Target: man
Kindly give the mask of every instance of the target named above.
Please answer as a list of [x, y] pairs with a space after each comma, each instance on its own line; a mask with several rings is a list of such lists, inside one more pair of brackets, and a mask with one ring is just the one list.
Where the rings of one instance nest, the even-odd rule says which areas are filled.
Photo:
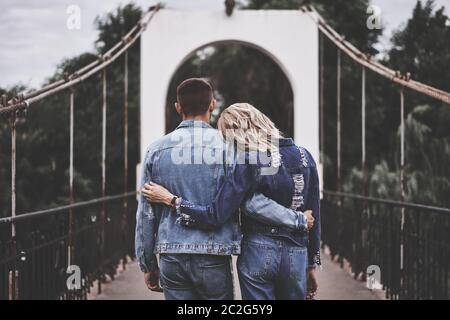
[[[209, 299], [233, 299], [233, 286], [231, 264], [231, 255], [240, 253], [241, 235], [238, 222], [238, 214], [234, 215], [223, 224], [212, 231], [186, 228], [179, 223], [178, 215], [173, 213], [171, 207], [158, 204], [149, 204], [141, 193], [137, 213], [136, 238], [136, 254], [148, 288], [154, 291], [160, 291], [159, 278], [161, 282], [166, 299], [186, 300]], [[142, 172], [141, 189], [146, 183], [155, 182], [184, 197], [198, 204], [207, 205], [211, 203], [223, 181], [226, 168], [224, 161], [224, 143], [219, 133], [209, 125], [210, 118], [216, 104], [210, 84], [204, 80], [195, 78], [186, 80], [177, 87], [177, 102], [175, 106], [183, 120], [176, 130], [160, 139], [151, 145], [146, 154]], [[260, 194], [253, 206], [259, 206], [258, 215], [272, 216], [281, 209], [279, 204]], [[303, 225], [306, 221], [304, 215], [295, 213], [288, 216], [293, 225], [299, 225], [299, 219]], [[160, 273], [158, 267], [155, 254], [160, 254]], [[253, 198], [245, 204], [252, 207]], [[175, 196], [170, 202], [174, 205], [177, 201]]]

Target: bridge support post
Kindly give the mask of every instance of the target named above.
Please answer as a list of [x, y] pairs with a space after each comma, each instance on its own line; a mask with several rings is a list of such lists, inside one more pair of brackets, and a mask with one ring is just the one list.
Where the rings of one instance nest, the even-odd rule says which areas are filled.
[[[13, 219], [16, 215], [16, 135], [17, 115], [15, 110], [10, 115], [11, 140], [11, 216]], [[13, 239], [16, 234], [15, 223], [11, 223], [11, 232]], [[2, 105], [7, 107], [8, 103], [6, 95], [2, 95]]]
[[[70, 90], [69, 102], [70, 106], [69, 107], [70, 116], [69, 125], [70, 129], [69, 137], [70, 135], [69, 150], [69, 194], [70, 204], [74, 203], [73, 183], [74, 177], [74, 164], [73, 160], [74, 154], [74, 90], [72, 87]], [[73, 230], [74, 223], [73, 219], [73, 211], [74, 210], [70, 209], [69, 214], [69, 229], [68, 258], [68, 266], [72, 265], [74, 257], [73, 256], [74, 252]]]
[[[124, 170], [123, 183], [124, 195], [128, 190], [128, 51], [126, 51], [124, 55], [124, 111], [123, 109], [124, 115], [124, 151]], [[123, 203], [123, 221], [122, 226], [124, 234], [127, 232], [128, 210], [128, 199], [124, 196]], [[127, 255], [125, 250], [123, 260], [123, 268], [125, 270]], [[128, 243], [125, 244], [127, 245], [126, 249], [128, 249]]]
[[[102, 180], [101, 185], [102, 193], [102, 197], [105, 197], [106, 193], [106, 144], [107, 108], [107, 88], [106, 71], [106, 67], [102, 72], [102, 93], [103, 97], [102, 112], [102, 151], [101, 160]], [[104, 270], [103, 266], [105, 254], [105, 234], [106, 212], [106, 207], [103, 201], [101, 210], [100, 229], [100, 263], [98, 281], [98, 294], [102, 294], [102, 282], [104, 279]]]
[[[320, 154], [319, 161], [323, 167], [325, 159], [325, 117], [324, 112], [325, 108], [324, 91], [325, 90], [324, 86], [325, 74], [324, 72], [325, 68], [324, 64], [325, 60], [324, 58], [325, 44], [323, 40], [325, 36], [320, 31], [319, 36], [319, 50], [320, 54], [319, 59], [319, 82], [320, 80], [319, 89], [319, 113], [320, 129], [319, 133], [320, 139]], [[323, 180], [324, 180], [322, 171], [322, 190], [324, 185]]]
[[[15, 219], [16, 215], [16, 143], [17, 137], [16, 135], [18, 111], [12, 111], [9, 116], [10, 127], [11, 135], [11, 218]], [[19, 300], [19, 271], [17, 261], [16, 259], [13, 264], [10, 268], [8, 275], [8, 300]], [[14, 220], [11, 224], [11, 241], [12, 251], [17, 258], [17, 244], [15, 223]], [[1, 96], [0, 107], [8, 107], [8, 101], [7, 96], [4, 94]], [[16, 99], [12, 99], [13, 103], [16, 102]]]
[[[370, 247], [369, 226], [370, 213], [368, 204], [365, 200], [362, 204], [361, 211], [359, 214], [359, 220], [357, 226], [357, 230], [359, 230], [360, 241], [356, 240], [356, 244], [357, 252], [355, 253], [356, 259], [360, 261], [359, 269], [363, 280], [366, 281], [366, 268], [368, 261], [369, 254], [367, 253]], [[369, 192], [368, 183], [368, 177], [366, 165], [366, 67], [362, 65], [361, 78], [361, 158], [362, 182], [362, 190], [364, 195], [367, 196]], [[359, 276], [355, 272], [355, 277]]]
[[[401, 87], [400, 92], [400, 148], [400, 179], [401, 195], [401, 199], [404, 203], [405, 199], [404, 176], [405, 158], [405, 134], [404, 111], [404, 89], [405, 88]], [[400, 299], [402, 298], [404, 290], [404, 242], [405, 238], [404, 234], [405, 218], [405, 208], [404, 205], [401, 209], [400, 235]]]
[[[337, 173], [336, 180], [338, 193], [341, 191], [341, 50], [337, 47], [337, 70], [336, 74], [337, 78], [336, 97], [336, 130], [337, 148], [336, 152], [337, 160], [336, 158]], [[338, 220], [339, 220], [343, 220], [342, 213], [342, 200], [340, 196], [337, 200]], [[341, 247], [339, 250], [340, 255], [338, 260], [342, 268], [344, 266], [343, 251]], [[340, 237], [344, 236], [344, 227], [338, 231]], [[339, 226], [344, 226], [344, 222], [339, 221]]]
[[361, 157], [362, 157], [361, 161], [362, 169], [364, 177], [364, 181], [365, 183], [366, 173], [366, 69], [363, 65], [362, 70], [362, 92], [361, 113], [361, 119], [362, 125], [361, 129], [362, 133], [362, 152]]
[[337, 121], [336, 126], [337, 130], [336, 134], [337, 144], [337, 190], [341, 192], [341, 52], [339, 48], [337, 50]]

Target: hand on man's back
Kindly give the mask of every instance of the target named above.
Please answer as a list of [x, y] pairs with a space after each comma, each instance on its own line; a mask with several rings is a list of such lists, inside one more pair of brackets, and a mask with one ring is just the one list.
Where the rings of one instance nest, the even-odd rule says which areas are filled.
[[304, 212], [305, 218], [306, 216], [308, 230], [309, 230], [313, 227], [314, 223], [314, 219], [315, 220], [312, 214], [312, 211], [310, 210], [308, 210]]

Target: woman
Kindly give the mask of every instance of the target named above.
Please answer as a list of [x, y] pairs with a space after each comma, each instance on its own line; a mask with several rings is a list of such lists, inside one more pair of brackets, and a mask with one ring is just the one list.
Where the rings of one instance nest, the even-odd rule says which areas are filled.
[[228, 219], [243, 205], [244, 201], [255, 193], [259, 193], [298, 213], [312, 210], [314, 225], [309, 224], [310, 230], [307, 225], [287, 226], [274, 225], [275, 219], [261, 219], [257, 214], [258, 208], [246, 208], [241, 217], [243, 236], [241, 254], [238, 258], [238, 272], [243, 299], [259, 300], [268, 299], [300, 299], [313, 298], [317, 288], [314, 272], [316, 266], [320, 265], [320, 225], [318, 176], [314, 161], [308, 150], [296, 146], [291, 138], [283, 138], [271, 120], [257, 109], [245, 102], [231, 106], [223, 111], [218, 121], [218, 128], [235, 153], [233, 166], [228, 170], [223, 184], [218, 191], [214, 202], [208, 206], [197, 205], [171, 194], [167, 189], [154, 183], [146, 184], [142, 191], [148, 200], [174, 206], [179, 217], [178, 221], [186, 226], [196, 228], [216, 228]]

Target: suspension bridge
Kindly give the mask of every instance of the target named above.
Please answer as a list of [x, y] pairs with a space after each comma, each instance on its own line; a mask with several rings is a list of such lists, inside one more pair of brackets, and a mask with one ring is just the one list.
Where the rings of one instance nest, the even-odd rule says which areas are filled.
[[[367, 268], [375, 264], [381, 271], [380, 283], [385, 299], [416, 299], [449, 298], [450, 294], [450, 209], [368, 196], [364, 189], [360, 195], [342, 192], [342, 127], [341, 118], [342, 76], [342, 53], [361, 67], [361, 87], [354, 90], [361, 90], [361, 172], [366, 173], [367, 154], [366, 149], [366, 72], [372, 72], [397, 86], [399, 97], [398, 113], [400, 118], [400, 189], [404, 197], [405, 139], [405, 94], [413, 92], [450, 104], [450, 94], [412, 79], [410, 75], [389, 69], [356, 48], [337, 32], [311, 7], [302, 7], [299, 11], [283, 12], [259, 12], [248, 10], [242, 15], [252, 16], [256, 25], [273, 18], [281, 24], [269, 24], [275, 33], [265, 33], [261, 36], [239, 27], [239, 12], [226, 22], [228, 30], [221, 35], [220, 18], [217, 22], [218, 29], [203, 36], [197, 31], [195, 40], [184, 34], [186, 51], [171, 56], [154, 49], [168, 42], [163, 33], [180, 31], [177, 20], [162, 18], [176, 14], [158, 5], [149, 9], [135, 26], [115, 45], [91, 63], [59, 80], [29, 93], [11, 98], [3, 96], [0, 102], [0, 116], [9, 123], [11, 138], [11, 215], [0, 220], [0, 300], [37, 299], [161, 299], [161, 295], [149, 292], [144, 286], [142, 276], [133, 260], [133, 248], [136, 201], [136, 191], [128, 182], [138, 163], [129, 163], [128, 153], [129, 51], [142, 37], [143, 67], [141, 89], [141, 121], [151, 121], [151, 125], [141, 130], [141, 149], [164, 133], [164, 100], [173, 65], [179, 65], [188, 53], [206, 44], [229, 39], [250, 44], [266, 52], [283, 68], [294, 87], [294, 95], [301, 95], [303, 99], [296, 99], [295, 104], [294, 137], [309, 148], [322, 167], [324, 163], [324, 98], [326, 94], [323, 84], [325, 73], [323, 50], [324, 40], [333, 43], [337, 52], [336, 71], [336, 150], [335, 169], [337, 185], [335, 190], [322, 190], [323, 242], [327, 255], [324, 270], [319, 273], [319, 299], [371, 299], [375, 297], [365, 286]], [[70, 204], [33, 212], [16, 212], [17, 183], [16, 174], [17, 155], [16, 150], [18, 121], [26, 116], [26, 111], [58, 93], [68, 94], [69, 122], [69, 144], [66, 149], [69, 160], [69, 191]], [[95, 74], [101, 75], [102, 114], [101, 175], [101, 197], [81, 202], [74, 202], [74, 129], [75, 88]], [[108, 173], [107, 166], [107, 116], [109, 112], [123, 112], [123, 193], [113, 195], [107, 194]], [[108, 88], [107, 68], [123, 56], [123, 110], [109, 110], [107, 98]], [[310, 45], [300, 50], [301, 62], [293, 59], [297, 52], [295, 45], [291, 56], [284, 53], [291, 44], [279, 37], [273, 39], [286, 25], [282, 23], [298, 23], [302, 30], [294, 34]], [[81, 288], [72, 289], [67, 287], [68, 267], [77, 265], [81, 271]], [[157, 109], [143, 108], [151, 102]], [[318, 134], [303, 141], [301, 137], [311, 137], [310, 131]], [[309, 118], [301, 120], [299, 116], [302, 112]], [[170, 59], [167, 63], [161, 63], [160, 59]]]

